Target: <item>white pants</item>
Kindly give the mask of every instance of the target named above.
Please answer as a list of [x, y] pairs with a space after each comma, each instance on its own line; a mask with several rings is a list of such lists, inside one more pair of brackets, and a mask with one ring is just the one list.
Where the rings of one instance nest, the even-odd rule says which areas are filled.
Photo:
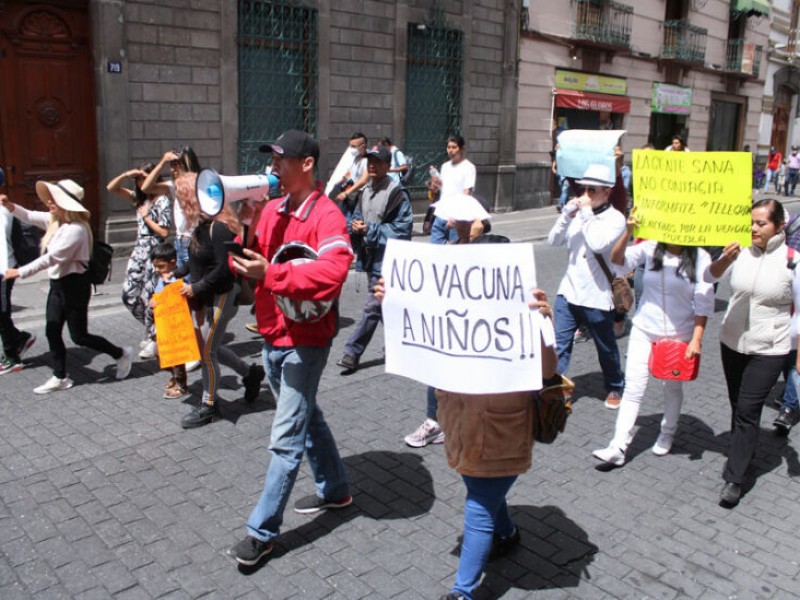
[[[648, 362], [651, 351], [651, 343], [662, 337], [648, 334], [634, 326], [630, 332], [625, 377], [625, 386], [617, 416], [614, 436], [610, 444], [625, 451], [633, 439], [633, 429], [639, 413], [641, 402], [648, 384], [649, 374]], [[677, 428], [683, 398], [682, 381], [661, 380], [664, 394], [664, 412], [661, 424], [661, 433], [673, 436]]]

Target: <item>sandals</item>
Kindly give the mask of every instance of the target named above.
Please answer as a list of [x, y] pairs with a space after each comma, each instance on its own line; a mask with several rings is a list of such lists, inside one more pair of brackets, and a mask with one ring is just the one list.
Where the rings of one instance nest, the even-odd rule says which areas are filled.
[[186, 386], [181, 386], [176, 384], [176, 385], [172, 387], [165, 390], [163, 397], [166, 399], [177, 399], [182, 398], [190, 394]]
[[171, 378], [167, 383], [165, 387], [165, 391], [163, 397], [166, 399], [179, 399], [190, 394], [186, 385], [181, 385], [175, 378]]

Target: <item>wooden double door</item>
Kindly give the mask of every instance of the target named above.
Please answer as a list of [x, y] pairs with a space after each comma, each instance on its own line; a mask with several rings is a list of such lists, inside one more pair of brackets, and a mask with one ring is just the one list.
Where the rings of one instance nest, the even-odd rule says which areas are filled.
[[88, 0], [54, 0], [50, 2], [12, 1], [0, 2], [0, 164], [6, 172], [7, 186], [4, 190], [14, 202], [30, 208], [43, 209], [35, 194], [35, 182], [41, 179], [50, 181], [71, 178], [85, 189], [84, 205], [92, 212], [93, 223], [96, 229], [98, 216], [97, 146], [88, 5]]

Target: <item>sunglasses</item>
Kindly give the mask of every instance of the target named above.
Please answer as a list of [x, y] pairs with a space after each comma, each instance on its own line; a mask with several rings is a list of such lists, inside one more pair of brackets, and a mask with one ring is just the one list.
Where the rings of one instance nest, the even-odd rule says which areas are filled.
[[579, 190], [581, 194], [586, 193], [590, 194], [594, 194], [597, 193], [600, 188], [588, 186], [589, 187], [583, 187]]

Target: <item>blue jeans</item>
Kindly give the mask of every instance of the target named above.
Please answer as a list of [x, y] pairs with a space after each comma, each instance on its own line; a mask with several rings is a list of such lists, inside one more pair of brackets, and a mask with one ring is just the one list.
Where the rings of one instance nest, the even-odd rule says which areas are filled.
[[426, 417], [430, 419], [438, 422], [437, 411], [438, 413], [438, 400], [435, 394], [435, 388], [431, 386], [427, 386], [427, 398]]
[[263, 492], [247, 523], [248, 534], [262, 541], [270, 540], [279, 534], [285, 508], [293, 488], [304, 452], [308, 454], [308, 460], [316, 485], [317, 495], [329, 501], [341, 499], [349, 495], [349, 485], [345, 468], [331, 432], [317, 403], [316, 396], [321, 376], [331, 348], [306, 346], [279, 348], [265, 343], [262, 356], [270, 387], [278, 403], [273, 421], [269, 450], [272, 455], [266, 476]]
[[780, 193], [779, 186], [779, 182], [778, 173], [777, 169], [774, 170], [770, 169], [766, 169], [765, 180], [763, 192], [767, 193], [770, 182], [774, 180], [774, 185], [776, 193]]
[[800, 402], [798, 399], [798, 386], [800, 386], [800, 378], [795, 367], [797, 355], [797, 350], [793, 350], [787, 357], [784, 369], [784, 377], [786, 382], [781, 409], [795, 411], [800, 409]]
[[514, 532], [515, 526], [510, 517], [506, 500], [506, 495], [518, 476], [483, 478], [461, 475], [467, 489], [464, 518], [464, 531], [459, 564], [454, 585], [451, 591], [460, 593], [469, 600], [478, 584], [491, 551], [493, 536], [508, 537]]
[[374, 296], [372, 292], [374, 287], [378, 282], [380, 276], [370, 275], [366, 301], [363, 308], [362, 318], [350, 336], [344, 347], [345, 354], [360, 357], [373, 337], [378, 325], [382, 320], [381, 304]]
[[[190, 236], [176, 236], [174, 243], [177, 255], [177, 262], [178, 268], [189, 262], [189, 252]], [[183, 278], [185, 282], [190, 282], [190, 275], [188, 274]]]
[[[785, 186], [784, 192], [786, 196], [794, 195], [795, 189], [797, 185], [798, 179], [798, 174], [800, 174], [800, 170], [796, 169], [788, 168], [787, 173], [784, 186]], [[790, 184], [791, 186], [791, 193], [790, 190]]]
[[449, 241], [453, 242], [457, 240], [457, 234], [455, 228], [448, 228], [446, 220], [439, 217], [434, 217], [434, 221], [432, 225], [430, 237], [430, 243], [435, 244], [444, 244]]
[[567, 374], [571, 358], [574, 333], [579, 326], [585, 325], [591, 334], [596, 347], [600, 364], [603, 374], [606, 391], [622, 393], [624, 386], [624, 375], [621, 369], [619, 352], [614, 333], [614, 310], [603, 310], [576, 305], [568, 303], [563, 295], [557, 295], [554, 307], [557, 352], [558, 356], [557, 372]]

